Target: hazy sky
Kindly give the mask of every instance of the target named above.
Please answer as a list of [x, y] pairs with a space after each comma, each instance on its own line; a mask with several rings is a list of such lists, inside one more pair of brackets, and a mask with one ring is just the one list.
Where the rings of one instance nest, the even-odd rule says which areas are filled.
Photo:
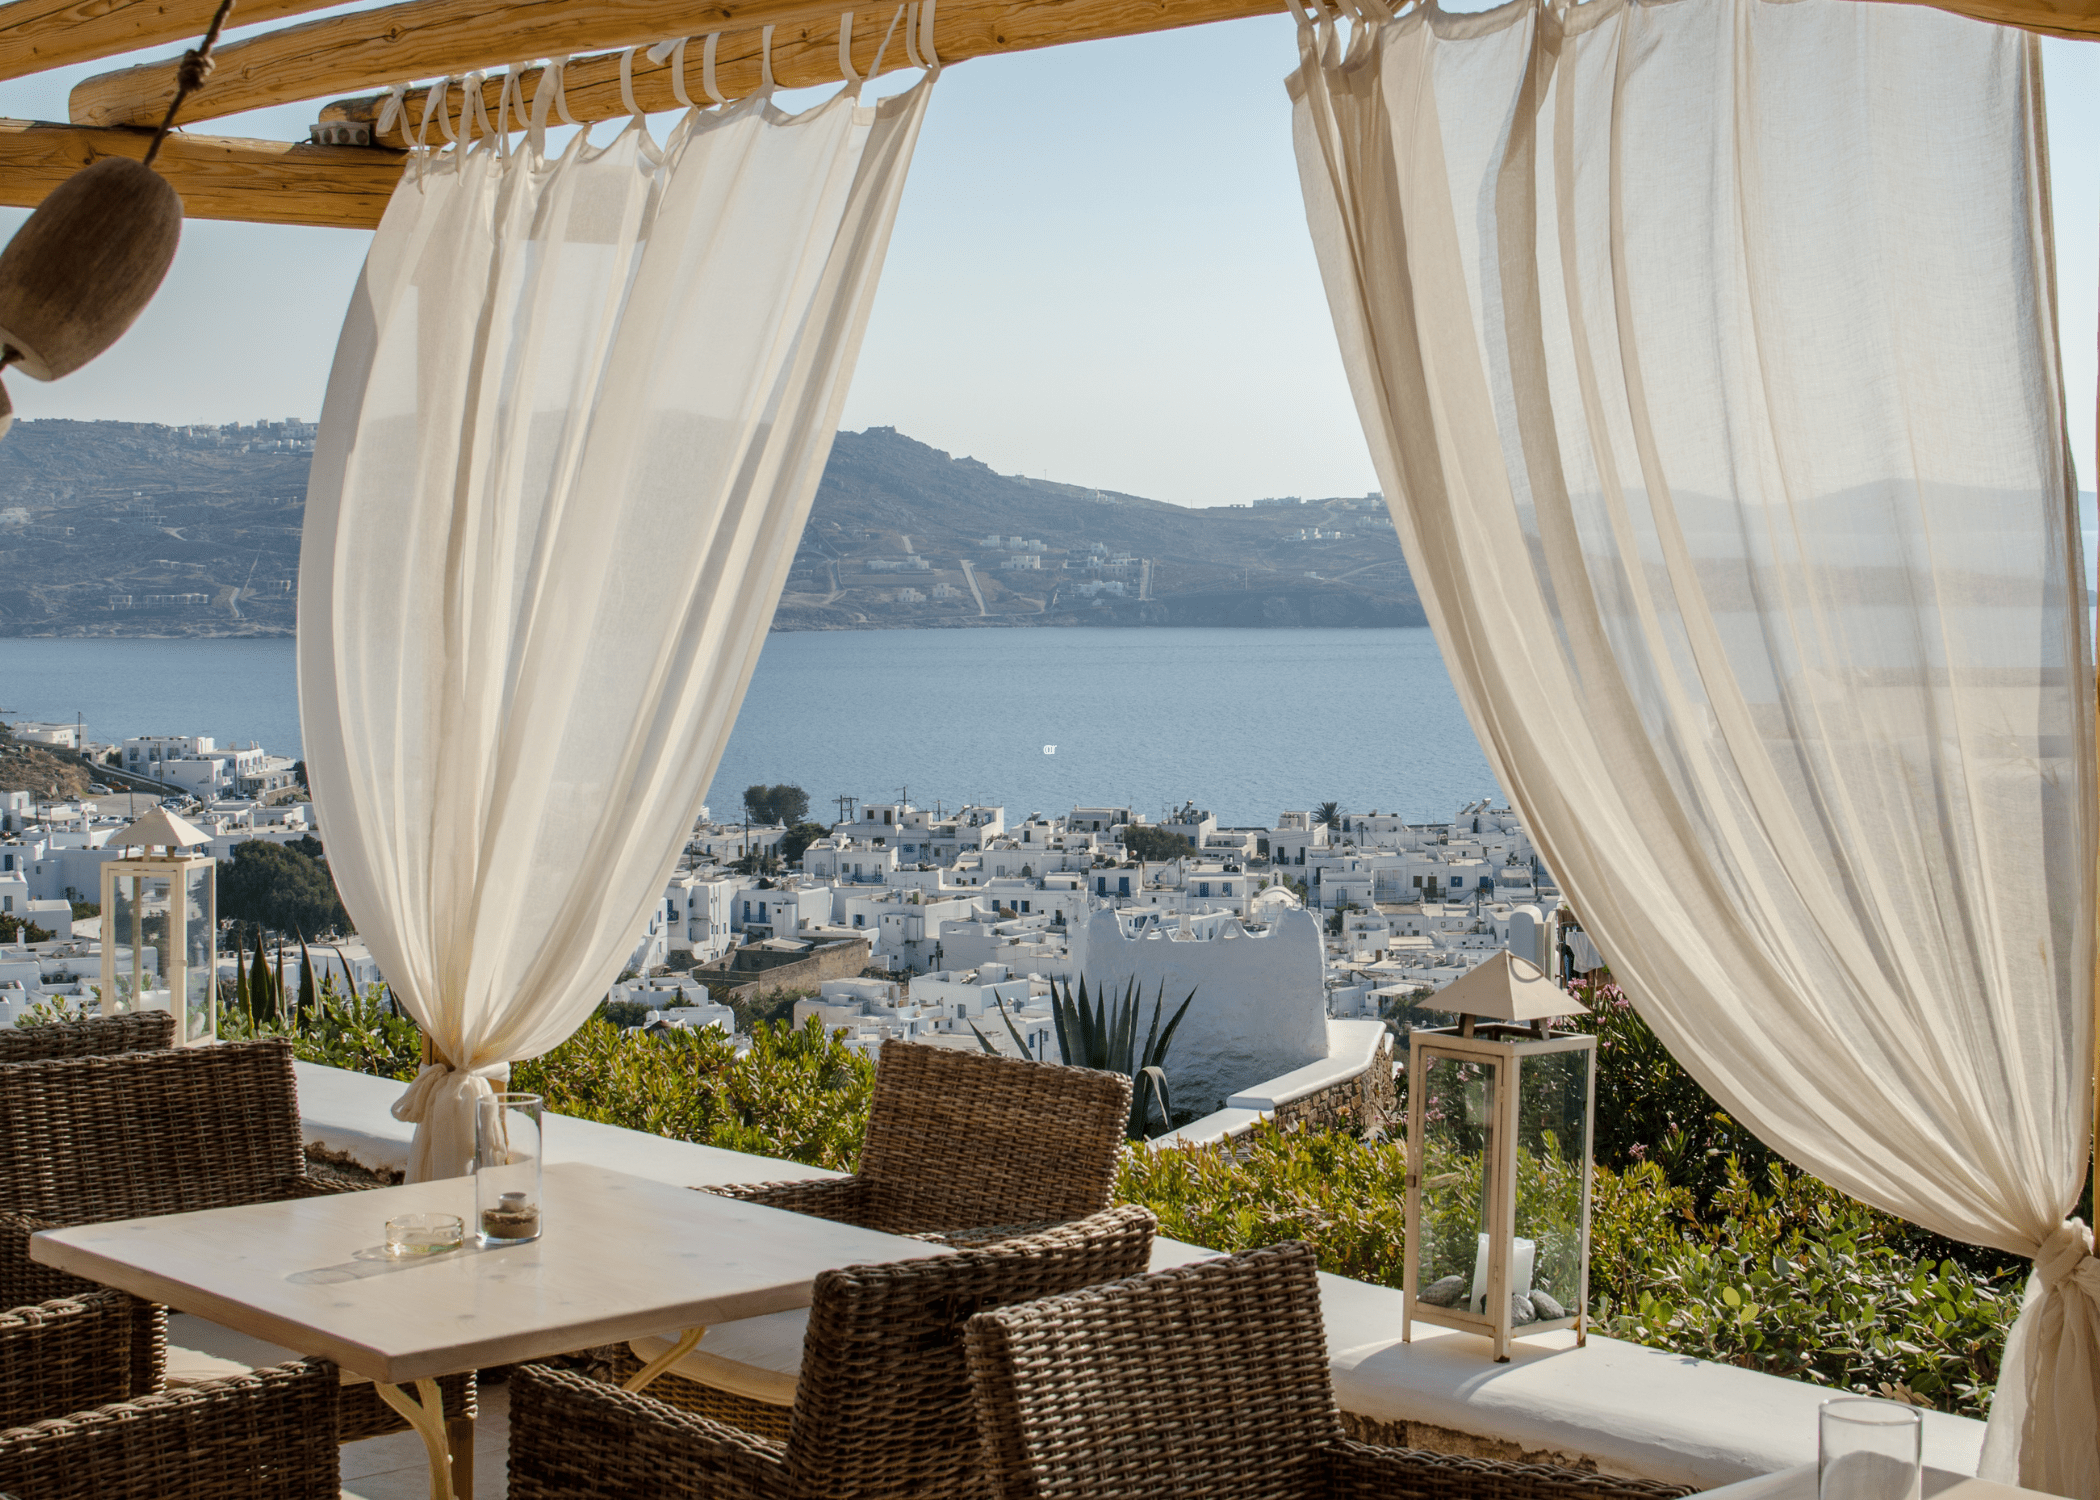
[[[1291, 22], [1273, 17], [969, 62], [945, 74], [921, 140], [844, 425], [882, 424], [995, 467], [1193, 504], [1362, 492], [1376, 484], [1342, 374], [1303, 218], [1281, 78], [1296, 62]], [[191, 221], [163, 292], [126, 339], [98, 362], [55, 386], [8, 376], [18, 415], [186, 422], [316, 416], [340, 319], [369, 236], [358, 232]], [[2047, 42], [2061, 295], [2071, 428], [2083, 487], [2093, 486], [2096, 310], [2100, 265], [2100, 46]], [[62, 120], [70, 84], [110, 63], [4, 84], [0, 114]], [[213, 122], [212, 133], [302, 138], [313, 104]], [[0, 235], [10, 234], [24, 214], [0, 208]]]

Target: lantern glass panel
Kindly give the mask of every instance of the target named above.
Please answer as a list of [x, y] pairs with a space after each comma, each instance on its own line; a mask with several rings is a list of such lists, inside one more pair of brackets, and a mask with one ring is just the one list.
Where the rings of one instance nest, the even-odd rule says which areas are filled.
[[115, 947], [113, 968], [104, 970], [112, 976], [113, 992], [107, 999], [114, 1012], [126, 1012], [136, 1009], [133, 963], [140, 937], [136, 878], [119, 874], [113, 882], [114, 897], [106, 928], [108, 939]]
[[1537, 1308], [1540, 1317], [1552, 1317], [1551, 1304], [1558, 1304], [1569, 1317], [1577, 1313], [1585, 1297], [1583, 1249], [1584, 1194], [1589, 1156], [1588, 1101], [1591, 1053], [1587, 1049], [1525, 1055], [1521, 1062], [1514, 1160], [1516, 1181], [1515, 1236], [1533, 1245], [1532, 1293], [1544, 1292], [1549, 1304]]
[[185, 1042], [198, 1042], [215, 1035], [214, 992], [216, 977], [214, 914], [212, 910], [211, 866], [199, 865], [184, 871], [182, 878], [183, 897], [181, 923], [184, 952], [183, 976], [186, 993], [181, 1022]]
[[174, 956], [170, 945], [171, 883], [164, 875], [141, 875], [130, 882], [134, 888], [135, 911], [132, 927], [135, 938], [134, 962], [127, 978], [136, 983], [136, 991], [130, 995], [127, 1009], [171, 1009], [168, 974]]
[[1488, 1200], [1490, 1146], [1503, 1064], [1475, 1057], [1450, 1055], [1425, 1047], [1422, 1053], [1422, 1161], [1419, 1167], [1420, 1198], [1419, 1297], [1426, 1304], [1479, 1314], [1483, 1288], [1474, 1284], [1484, 1276], [1490, 1222]]

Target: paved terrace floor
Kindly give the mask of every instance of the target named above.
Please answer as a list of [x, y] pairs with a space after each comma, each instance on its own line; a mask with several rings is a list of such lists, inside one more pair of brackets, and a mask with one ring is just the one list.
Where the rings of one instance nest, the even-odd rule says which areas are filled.
[[[1391, 1429], [1394, 1439], [1461, 1452], [1572, 1463], [1666, 1483], [1710, 1488], [1814, 1461], [1822, 1388], [1594, 1335], [1579, 1349], [1570, 1330], [1516, 1341], [1509, 1364], [1493, 1364], [1481, 1337], [1420, 1325], [1412, 1344], [1401, 1340], [1401, 1294], [1394, 1289], [1321, 1274], [1322, 1305], [1338, 1401], [1343, 1410]], [[549, 1115], [546, 1130], [548, 1162], [584, 1161], [687, 1186], [839, 1175], [794, 1163], [676, 1141], [587, 1121]], [[375, 1169], [404, 1169], [412, 1127], [392, 1119], [389, 1107], [403, 1088], [391, 1081], [300, 1062], [298, 1076], [306, 1140]], [[424, 1500], [428, 1482], [419, 1439], [405, 1433], [346, 1446], [343, 1467], [345, 1500]], [[494, 1385], [482, 1392], [476, 1450], [476, 1496], [504, 1496], [508, 1392]], [[1984, 1428], [1981, 1422], [1929, 1412], [1925, 1414], [1924, 1463], [1964, 1475], [1975, 1474]], [[1212, 1251], [1163, 1238], [1155, 1243], [1154, 1268], [1204, 1258]]]

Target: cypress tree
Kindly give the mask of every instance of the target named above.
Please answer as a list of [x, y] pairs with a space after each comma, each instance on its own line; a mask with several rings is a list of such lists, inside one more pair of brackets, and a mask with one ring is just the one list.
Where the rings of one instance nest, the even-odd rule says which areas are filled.
[[257, 945], [253, 952], [251, 968], [248, 984], [252, 1019], [259, 1024], [277, 1021], [278, 1012], [263, 944], [259, 932]]
[[[277, 960], [273, 988], [273, 1012], [277, 1014], [287, 1014], [286, 995], [284, 981], [284, 946], [280, 938], [276, 956]], [[298, 1016], [294, 1010], [288, 1016], [296, 1032]]]
[[244, 942], [240, 930], [236, 928], [235, 1000], [236, 1009], [252, 1023], [254, 1018]]
[[308, 946], [302, 932], [300, 936], [301, 954], [299, 972], [300, 990], [299, 1007], [303, 1017], [318, 1013], [318, 988]]

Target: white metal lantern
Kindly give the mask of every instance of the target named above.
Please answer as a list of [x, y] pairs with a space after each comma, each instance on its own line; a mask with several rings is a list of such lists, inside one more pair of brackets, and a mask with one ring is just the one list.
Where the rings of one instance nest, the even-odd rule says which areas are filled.
[[208, 844], [210, 835], [163, 809], [155, 810], [112, 837], [111, 845], [137, 851], [104, 862], [101, 868], [102, 935], [100, 1011], [107, 1015], [154, 1009], [172, 1010], [177, 1018], [177, 1045], [195, 1045], [216, 1039], [217, 922], [214, 860], [206, 853], [184, 853], [187, 848]]
[[1495, 1360], [1507, 1361], [1511, 1337], [1573, 1327], [1580, 1343], [1586, 1338], [1591, 1162], [1595, 1083], [1595, 1036], [1547, 1031], [1547, 1019], [1587, 1010], [1535, 965], [1504, 950], [1440, 993], [1436, 1004], [1460, 1017], [1456, 1027], [1413, 1030], [1409, 1040], [1404, 1340], [1416, 1319], [1490, 1337]]

